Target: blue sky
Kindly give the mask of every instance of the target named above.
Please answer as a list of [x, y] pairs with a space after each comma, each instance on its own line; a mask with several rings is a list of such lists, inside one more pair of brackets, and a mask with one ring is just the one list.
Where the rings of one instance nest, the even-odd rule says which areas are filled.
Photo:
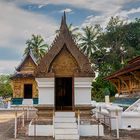
[[55, 31], [59, 28], [62, 14], [65, 9], [67, 16], [67, 20], [68, 24], [72, 23], [74, 26], [78, 26], [80, 28], [90, 24], [94, 25], [97, 24], [101, 24], [102, 27], [105, 27], [109, 20], [111, 16], [118, 16], [122, 19], [127, 20], [128, 22], [133, 20], [136, 18], [140, 18], [140, 0], [64, 0], [8, 0], [0, 0], [0, 74], [4, 73], [5, 74], [9, 73], [13, 73], [15, 68], [20, 62], [22, 58], [24, 50], [26, 46], [25, 44], [26, 40], [30, 38], [32, 34], [38, 34], [42, 35], [47, 43], [51, 44], [52, 41], [55, 35]]

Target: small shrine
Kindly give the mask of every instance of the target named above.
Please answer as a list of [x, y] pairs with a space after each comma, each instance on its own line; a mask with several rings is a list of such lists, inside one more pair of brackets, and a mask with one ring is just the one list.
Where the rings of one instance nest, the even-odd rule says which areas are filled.
[[35, 80], [35, 71], [37, 68], [37, 64], [35, 60], [32, 56], [31, 53], [28, 53], [23, 59], [19, 66], [16, 69], [16, 70], [15, 74], [11, 77], [11, 81], [13, 92], [12, 104], [15, 105], [23, 105], [21, 104], [29, 105], [38, 104], [38, 93], [37, 82]]

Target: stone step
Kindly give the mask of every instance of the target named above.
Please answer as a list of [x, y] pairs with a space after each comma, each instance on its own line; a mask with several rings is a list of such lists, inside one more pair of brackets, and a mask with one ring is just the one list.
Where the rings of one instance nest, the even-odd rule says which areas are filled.
[[65, 122], [72, 123], [76, 122], [76, 118], [72, 117], [61, 118], [59, 117], [55, 117], [55, 123], [60, 123], [58, 122], [62, 123]]
[[69, 135], [74, 134], [78, 134], [78, 129], [74, 129], [76, 128], [72, 129], [71, 127], [71, 129], [67, 129], [66, 128], [62, 129], [55, 129], [55, 133], [56, 135], [59, 134], [64, 134], [62, 135], [71, 134]]
[[55, 116], [58, 117], [75, 117], [75, 112], [55, 112]]
[[79, 140], [79, 135], [77, 134], [71, 134], [73, 135], [68, 134], [64, 135], [65, 134], [58, 135], [60, 134], [56, 134], [55, 136], [55, 140]]
[[77, 126], [76, 122], [72, 123], [55, 123], [55, 128], [77, 128]]
[[33, 105], [33, 99], [23, 99], [22, 104], [25, 105]]

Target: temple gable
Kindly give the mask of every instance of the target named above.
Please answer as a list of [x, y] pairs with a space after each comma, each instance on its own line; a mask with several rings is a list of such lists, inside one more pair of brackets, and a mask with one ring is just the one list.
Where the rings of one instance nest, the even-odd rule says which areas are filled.
[[20, 65], [19, 71], [22, 73], [34, 73], [35, 69], [36, 69], [36, 65], [35, 64], [31, 58], [32, 57], [28, 57], [26, 60], [26, 62], [25, 60], [21, 66]]
[[79, 70], [79, 67], [75, 59], [72, 55], [68, 50], [65, 44], [64, 46], [57, 56], [55, 58], [50, 66], [49, 71], [49, 72], [53, 71], [54, 72], [56, 76], [63, 76], [61, 75], [66, 76], [72, 76], [74, 73], [75, 72]]

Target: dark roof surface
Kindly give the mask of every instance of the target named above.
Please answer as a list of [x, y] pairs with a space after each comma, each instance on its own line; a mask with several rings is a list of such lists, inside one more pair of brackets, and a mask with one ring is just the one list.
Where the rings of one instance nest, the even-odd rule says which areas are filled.
[[16, 73], [10, 77], [12, 78], [10, 79], [21, 78], [35, 78], [35, 75], [34, 74], [24, 73]]
[[123, 68], [113, 73], [105, 78], [107, 80], [109, 80], [115, 78], [124, 74], [126, 74], [134, 71], [140, 69], [140, 56], [137, 57], [127, 62], [129, 63]]

